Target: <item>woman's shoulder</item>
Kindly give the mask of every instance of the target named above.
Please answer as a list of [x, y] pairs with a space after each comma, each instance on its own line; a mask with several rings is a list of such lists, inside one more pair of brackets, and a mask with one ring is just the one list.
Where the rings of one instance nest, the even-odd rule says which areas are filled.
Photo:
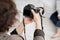
[[6, 40], [24, 40], [18, 35], [12, 35]]
[[12, 35], [9, 35], [5, 33], [0, 33], [0, 40], [24, 40], [23, 37], [22, 37], [19, 35], [14, 35], [16, 34]]

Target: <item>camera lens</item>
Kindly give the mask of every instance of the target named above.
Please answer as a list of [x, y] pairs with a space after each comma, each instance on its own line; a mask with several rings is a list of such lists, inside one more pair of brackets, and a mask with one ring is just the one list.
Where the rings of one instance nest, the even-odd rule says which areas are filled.
[[[37, 13], [41, 10], [38, 8], [44, 8], [42, 7], [35, 7], [34, 5], [30, 4], [29, 4], [25, 6], [23, 10], [23, 15], [29, 17], [29, 18], [33, 18], [33, 13], [32, 15], [31, 9], [32, 9]], [[44, 9], [43, 12], [41, 13], [44, 13]]]
[[29, 18], [33, 18], [33, 13], [32, 15], [31, 9], [35, 8], [34, 7], [34, 6], [35, 5], [29, 4], [25, 6], [23, 10], [23, 15], [29, 17]]

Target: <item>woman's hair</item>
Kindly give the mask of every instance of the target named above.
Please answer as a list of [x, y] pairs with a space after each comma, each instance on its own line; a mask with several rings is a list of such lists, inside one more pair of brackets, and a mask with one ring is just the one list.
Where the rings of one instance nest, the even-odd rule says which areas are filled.
[[17, 13], [16, 7], [15, 3], [11, 0], [0, 0], [0, 32], [4, 32], [8, 30], [9, 30], [9, 29], [14, 23], [15, 20], [16, 22], [16, 17], [15, 17]]

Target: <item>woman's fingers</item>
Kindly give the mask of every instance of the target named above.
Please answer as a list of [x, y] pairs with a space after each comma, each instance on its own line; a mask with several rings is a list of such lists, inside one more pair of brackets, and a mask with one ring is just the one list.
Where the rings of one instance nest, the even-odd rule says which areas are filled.
[[39, 11], [37, 14], [33, 9], [31, 11], [34, 16], [35, 16], [39, 15]]
[[39, 11], [41, 15], [43, 11], [43, 10], [44, 9], [40, 8], [39, 7], [40, 11]]
[[39, 8], [40, 10], [38, 13], [35, 13], [35, 11], [33, 9], [31, 10], [33, 14], [34, 15], [39, 14], [40, 11], [40, 14], [42, 14], [43, 10], [42, 8]]
[[33, 14], [34, 16], [35, 14], [35, 13], [33, 9], [31, 10]]
[[35, 22], [36, 21], [41, 19], [40, 18], [39, 12], [37, 13], [33, 10], [31, 10], [34, 17]]

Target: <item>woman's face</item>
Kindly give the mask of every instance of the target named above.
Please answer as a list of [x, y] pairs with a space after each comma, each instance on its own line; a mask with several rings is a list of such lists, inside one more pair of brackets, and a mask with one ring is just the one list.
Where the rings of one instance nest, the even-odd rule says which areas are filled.
[[26, 24], [33, 22], [33, 19], [28, 17], [24, 17], [24, 20]]

